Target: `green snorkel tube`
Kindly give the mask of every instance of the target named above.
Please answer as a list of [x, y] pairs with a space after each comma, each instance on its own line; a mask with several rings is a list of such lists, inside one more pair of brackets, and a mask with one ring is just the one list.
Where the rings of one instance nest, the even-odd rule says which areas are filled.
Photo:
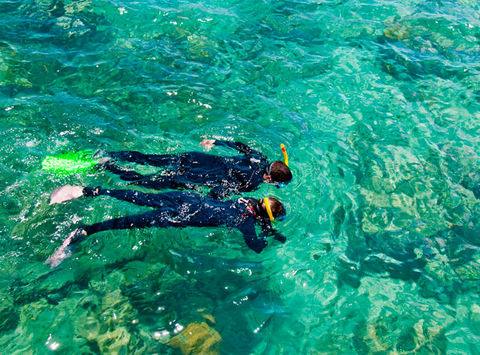
[[47, 156], [42, 162], [42, 170], [53, 172], [59, 175], [64, 176], [77, 173], [85, 173], [92, 172], [94, 168], [99, 162], [100, 158], [94, 158], [94, 152], [91, 150], [82, 150], [84, 151], [64, 153], [58, 156]]

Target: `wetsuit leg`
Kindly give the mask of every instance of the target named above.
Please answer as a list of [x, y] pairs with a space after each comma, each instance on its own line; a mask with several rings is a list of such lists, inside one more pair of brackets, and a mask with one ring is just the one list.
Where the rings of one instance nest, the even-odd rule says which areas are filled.
[[133, 181], [131, 184], [142, 186], [158, 190], [165, 189], [195, 189], [195, 185], [177, 181], [175, 181], [175, 176], [163, 176], [154, 175], [150, 176], [146, 176], [144, 179]]
[[103, 164], [106, 170], [107, 170], [119, 176], [122, 180], [127, 181], [135, 181], [144, 179], [148, 178], [146, 176], [138, 173], [134, 171], [128, 170], [123, 169], [114, 164], [110, 162], [106, 162], [108, 163]]
[[108, 154], [114, 159], [145, 165], [149, 165], [158, 167], [171, 166], [178, 170], [188, 169], [192, 165], [202, 165], [208, 168], [224, 160], [223, 158], [200, 152], [188, 152], [177, 154], [168, 154], [164, 155], [146, 154], [134, 151], [121, 151], [117, 152], [109, 152]]
[[134, 171], [129, 170], [125, 170], [110, 162], [103, 165], [105, 169], [119, 176], [121, 180], [133, 182], [131, 184], [142, 186], [149, 188], [160, 190], [160, 189], [179, 188], [193, 188], [184, 183], [176, 182], [175, 181], [176, 174], [168, 175], [159, 175], [155, 174], [147, 175], [143, 175]]
[[88, 197], [105, 196], [109, 196], [124, 201], [130, 202], [140, 206], [143, 206], [159, 208], [165, 207], [166, 208], [173, 208], [178, 205], [177, 199], [179, 198], [178, 193], [174, 192], [161, 194], [145, 193], [132, 190], [114, 190], [97, 188], [85, 187], [83, 191], [83, 195]]
[[144, 154], [139, 152], [133, 151], [120, 151], [116, 152], [109, 152], [109, 155], [114, 159], [131, 162], [144, 165], [158, 166], [159, 167], [163, 166], [174, 165], [178, 162], [179, 158], [178, 154], [159, 155], [151, 154]]
[[119, 176], [121, 180], [133, 182], [132, 184], [154, 189], [158, 190], [165, 189], [174, 189], [176, 188], [193, 189], [196, 187], [192, 184], [189, 184], [177, 181], [174, 179], [178, 176], [172, 173], [171, 175], [159, 175], [155, 174], [147, 175], [143, 175], [134, 171], [129, 170], [125, 170], [112, 163], [108, 162], [109, 163], [104, 164], [105, 169]]
[[103, 231], [112, 230], [142, 228], [158, 227], [179, 226], [172, 218], [172, 214], [166, 211], [157, 210], [155, 211], [149, 212], [142, 214], [123, 217], [113, 219], [97, 223], [83, 227], [83, 230], [89, 235]]

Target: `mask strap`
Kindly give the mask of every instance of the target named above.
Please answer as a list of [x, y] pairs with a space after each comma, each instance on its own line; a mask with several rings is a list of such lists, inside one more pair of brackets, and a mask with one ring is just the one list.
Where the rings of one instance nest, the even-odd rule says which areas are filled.
[[275, 221], [274, 220], [273, 214], [270, 205], [268, 197], [263, 199], [266, 209], [267, 213], [271, 222]]

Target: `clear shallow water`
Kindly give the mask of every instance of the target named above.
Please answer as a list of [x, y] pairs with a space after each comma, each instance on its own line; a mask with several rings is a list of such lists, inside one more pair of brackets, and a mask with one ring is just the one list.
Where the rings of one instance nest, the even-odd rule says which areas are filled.
[[[223, 354], [332, 353], [475, 353], [480, 351], [480, 230], [479, 181], [480, 6], [474, 1], [401, 2], [317, 1], [239, 1], [179, 2], [43, 1], [3, 1], [0, 5], [0, 151], [0, 221], [0, 347], [3, 353], [176, 353], [169, 341], [189, 325], [205, 322], [222, 337], [217, 349]], [[273, 159], [281, 157], [280, 142], [287, 145], [296, 180], [285, 189], [264, 186], [252, 195], [274, 194], [287, 204], [289, 215], [279, 226], [289, 240], [284, 245], [273, 242], [258, 256], [248, 250], [238, 234], [222, 229], [146, 230], [102, 233], [84, 242], [73, 256], [52, 272], [43, 262], [76, 225], [134, 213], [143, 209], [107, 199], [81, 200], [55, 207], [48, 206], [48, 197], [55, 187], [64, 184], [123, 186], [114, 176], [102, 173], [84, 176], [57, 177], [39, 170], [44, 156], [89, 148], [111, 150], [127, 149], [163, 153], [200, 149], [198, 143], [205, 137], [229, 138], [249, 143]]]

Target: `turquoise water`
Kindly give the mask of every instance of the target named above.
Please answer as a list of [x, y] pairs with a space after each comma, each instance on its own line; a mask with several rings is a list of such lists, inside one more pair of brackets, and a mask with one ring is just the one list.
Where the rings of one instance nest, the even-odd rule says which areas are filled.
[[[172, 342], [190, 325], [205, 322], [211, 335], [208, 339], [221, 354], [410, 353], [480, 353], [480, 158], [480, 4], [475, 1], [252, 1], [109, 1], [3, 0], [0, 4], [0, 187], [0, 352], [5, 354], [178, 353]], [[56, 206], [47, 205], [52, 189], [63, 184], [126, 187], [117, 177], [104, 173], [59, 177], [40, 170], [43, 157], [84, 149], [119, 150], [132, 149], [156, 154], [200, 150], [199, 141], [211, 137], [243, 141], [274, 159], [281, 158], [280, 143], [286, 144], [296, 180], [282, 191], [265, 184], [251, 196], [275, 195], [286, 204], [289, 218], [277, 225], [288, 238], [284, 245], [272, 240], [259, 256], [248, 250], [239, 233], [225, 229], [152, 229], [100, 233], [82, 243], [72, 257], [53, 270], [43, 263], [77, 225], [145, 211], [139, 207], [105, 198], [79, 200]], [[213, 153], [228, 154], [228, 150], [213, 148]]]

